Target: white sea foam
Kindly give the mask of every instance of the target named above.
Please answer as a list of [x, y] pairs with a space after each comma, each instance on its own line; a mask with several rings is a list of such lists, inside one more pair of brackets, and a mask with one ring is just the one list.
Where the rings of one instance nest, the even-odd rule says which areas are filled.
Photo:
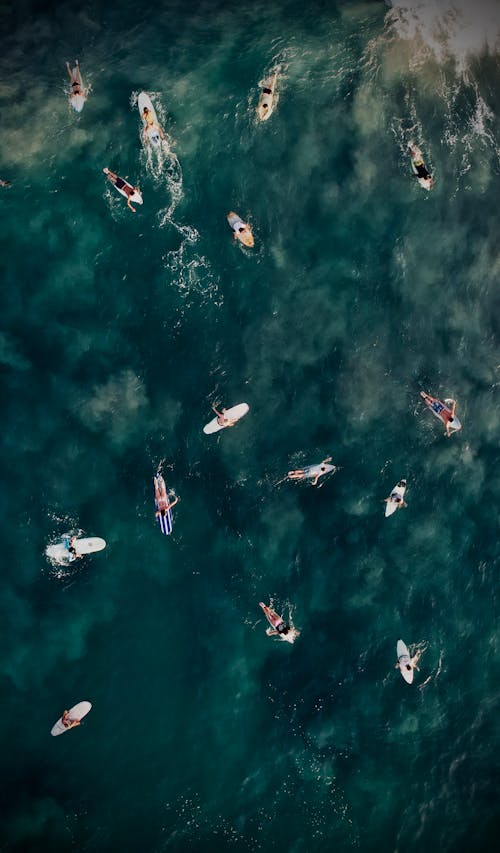
[[406, 40], [413, 40], [440, 62], [452, 58], [462, 73], [466, 70], [471, 57], [488, 51], [495, 54], [500, 48], [500, 6], [496, 0], [445, 0], [441, 3], [434, 0], [392, 0], [392, 8], [387, 17], [400, 37]]

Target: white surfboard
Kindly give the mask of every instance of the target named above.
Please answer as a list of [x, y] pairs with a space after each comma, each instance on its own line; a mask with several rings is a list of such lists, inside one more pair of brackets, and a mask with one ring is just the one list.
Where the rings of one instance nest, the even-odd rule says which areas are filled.
[[[78, 703], [69, 710], [69, 718], [72, 720], [81, 720], [88, 714], [92, 707], [92, 704], [88, 701], [83, 701]], [[51, 729], [51, 735], [56, 736], [60, 735], [70, 730], [70, 728], [65, 727], [62, 722], [62, 718], [61, 716]]]
[[391, 492], [385, 506], [385, 517], [392, 515], [397, 509], [403, 507], [404, 499], [404, 495], [406, 491], [407, 484], [405, 479], [401, 479], [396, 485]]
[[70, 103], [74, 110], [80, 113], [82, 110], [86, 101], [86, 97], [82, 94], [75, 94], [70, 96]]
[[[142, 123], [143, 123], [143, 130], [145, 128], [148, 141], [156, 148], [160, 147], [162, 139], [159, 128], [156, 112], [149, 97], [145, 92], [141, 92], [138, 97], [138, 108]], [[146, 106], [155, 124], [147, 129], [143, 117], [143, 111]]]
[[318, 463], [318, 464], [307, 466], [303, 469], [304, 473], [304, 478], [309, 478], [313, 479], [315, 477], [319, 474], [323, 474], [332, 472], [336, 470], [336, 466], [332, 464], [326, 463]]
[[411, 664], [411, 660], [408, 649], [405, 643], [401, 639], [397, 641], [397, 650], [398, 664], [402, 675], [405, 681], [410, 684], [413, 682], [414, 672], [413, 666]]
[[[100, 551], [106, 547], [106, 543], [104, 539], [96, 537], [84, 538], [76, 539], [74, 543], [75, 550], [77, 554], [84, 555]], [[64, 541], [62, 542], [47, 546], [45, 553], [50, 559], [65, 565], [71, 561], [70, 558], [71, 555]], [[66, 537], [66, 540], [69, 544], [69, 537]]]
[[[231, 420], [238, 420], [248, 413], [250, 407], [245, 402], [225, 410], [224, 416]], [[203, 432], [206, 434], [211, 434], [217, 432], [222, 429], [226, 428], [226, 426], [219, 424], [216, 417], [203, 427]]]

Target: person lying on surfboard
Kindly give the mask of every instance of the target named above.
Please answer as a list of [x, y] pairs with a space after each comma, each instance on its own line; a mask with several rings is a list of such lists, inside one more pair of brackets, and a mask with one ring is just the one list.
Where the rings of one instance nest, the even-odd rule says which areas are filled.
[[61, 722], [64, 727], [68, 729], [80, 725], [82, 721], [74, 719], [70, 719], [68, 710], [64, 710], [61, 718]]
[[[311, 485], [315, 486], [320, 478], [331, 469], [326, 466], [327, 463], [331, 461], [332, 457], [329, 456], [320, 463], [319, 470], [313, 477]], [[287, 478], [294, 480], [300, 480], [312, 477], [308, 472], [308, 468], [302, 468], [287, 472]]]
[[0, 180], [0, 186], [3, 187], [7, 187], [11, 186], [11, 182], [7, 180], [1, 179]]
[[179, 500], [178, 496], [174, 496], [174, 499], [171, 503], [167, 493], [165, 484], [163, 478], [161, 478], [158, 486], [158, 481], [155, 477], [154, 481], [155, 495], [155, 499], [157, 506], [157, 510], [154, 517], [166, 516], [167, 512], [175, 506]]
[[270, 606], [266, 606], [264, 602], [259, 602], [259, 605], [262, 609], [271, 627], [266, 629], [266, 634], [269, 636], [277, 636], [289, 642], [293, 642], [299, 635], [301, 633], [291, 625], [287, 625], [282, 617], [277, 614]]
[[217, 423], [222, 427], [231, 427], [236, 424], [238, 419], [233, 419], [227, 418], [225, 414], [226, 410], [227, 409], [223, 408], [219, 412], [216, 407], [212, 405], [213, 410], [217, 416]]
[[414, 174], [417, 179], [425, 181], [425, 186], [429, 191], [434, 187], [434, 181], [431, 175], [428, 171], [426, 167], [423, 159], [421, 150], [412, 142], [408, 144], [409, 151], [415, 171]]
[[148, 131], [153, 128], [157, 129], [162, 140], [166, 138], [162, 128], [157, 122], [148, 107], [145, 106], [143, 111], [141, 117], [144, 123], [144, 134], [146, 142], [148, 141]]
[[457, 402], [458, 401], [451, 399], [445, 402], [451, 402], [451, 408], [449, 411], [445, 408], [442, 405], [439, 401], [435, 401], [431, 396], [422, 391], [421, 390], [420, 395], [433, 410], [438, 414], [445, 424], [445, 435], [450, 438], [451, 432], [456, 430], [452, 427], [452, 423], [455, 417], [455, 413]]
[[106, 167], [102, 170], [106, 175], [112, 184], [125, 193], [127, 197], [126, 204], [132, 212], [136, 212], [135, 208], [132, 205], [130, 199], [136, 192], [140, 193], [139, 187], [132, 187], [123, 179]]
[[70, 563], [76, 559], [79, 559], [83, 557], [83, 555], [77, 553], [74, 543], [77, 541], [77, 536], [73, 536], [70, 538], [65, 540], [66, 547], [70, 555], [69, 559]]
[[252, 231], [248, 223], [243, 222], [239, 216], [232, 211], [227, 214], [228, 225], [229, 224], [233, 231], [233, 239], [238, 240], [244, 245], [248, 247], [254, 247], [254, 239]]
[[67, 70], [71, 86], [70, 100], [78, 95], [85, 99], [86, 99], [86, 93], [84, 89], [78, 60], [75, 60], [75, 68], [71, 70], [68, 60], [66, 63]]
[[407, 660], [403, 662], [398, 660], [398, 661], [395, 665], [395, 669], [404, 667], [407, 671], [411, 671], [413, 669], [420, 671], [417, 663], [422, 653], [421, 651], [417, 651], [417, 652], [409, 661]]
[[[398, 508], [403, 508], [408, 506], [404, 500], [403, 496], [393, 491], [389, 497], [383, 500], [387, 503], [392, 502], [398, 505]], [[402, 480], [398, 482], [397, 487], [401, 488], [406, 487], [406, 480]]]

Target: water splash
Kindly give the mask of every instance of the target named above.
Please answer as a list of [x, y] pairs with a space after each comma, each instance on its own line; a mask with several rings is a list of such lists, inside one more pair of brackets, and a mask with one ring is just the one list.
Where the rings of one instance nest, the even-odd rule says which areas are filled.
[[500, 49], [500, 7], [497, 0], [477, 0], [473, 3], [468, 0], [450, 0], [439, 4], [432, 0], [391, 0], [392, 10], [386, 15], [400, 38], [414, 41], [441, 63], [450, 58], [454, 60], [460, 72], [465, 74], [471, 57], [480, 55], [486, 51], [494, 53]]

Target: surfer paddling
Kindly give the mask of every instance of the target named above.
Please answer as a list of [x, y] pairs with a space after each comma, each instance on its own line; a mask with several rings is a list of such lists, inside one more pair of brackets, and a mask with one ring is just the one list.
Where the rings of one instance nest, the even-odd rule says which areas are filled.
[[71, 719], [69, 715], [69, 710], [64, 710], [61, 718], [61, 722], [63, 726], [67, 729], [73, 728], [73, 727], [81, 725], [81, 721], [78, 719]]
[[297, 630], [291, 626], [286, 624], [282, 617], [277, 614], [273, 609], [262, 602], [259, 602], [259, 605], [262, 609], [271, 627], [266, 629], [266, 634], [269, 636], [277, 636], [289, 642], [293, 642], [294, 640], [299, 634]]
[[420, 148], [411, 141], [408, 145], [412, 166], [413, 172], [419, 183], [423, 187], [428, 190], [431, 190], [434, 186], [434, 181], [431, 175], [426, 168]]
[[157, 509], [155, 515], [157, 519], [161, 516], [165, 517], [169, 511], [178, 503], [179, 499], [176, 495], [173, 501], [171, 501], [166, 489], [165, 481], [162, 476], [157, 475], [154, 479], [155, 499]]
[[108, 167], [104, 167], [103, 170], [108, 179], [126, 199], [127, 205], [132, 212], [136, 212], [135, 208], [131, 205], [131, 200], [142, 204], [142, 199], [139, 187], [135, 187], [131, 185], [125, 180], [120, 177], [115, 173], [111, 171]]
[[79, 62], [75, 59], [75, 66], [72, 70], [67, 60], [66, 65], [71, 87], [70, 101], [74, 102], [77, 96], [86, 101], [86, 92], [83, 86], [80, 70]]
[[433, 413], [443, 421], [445, 425], [445, 436], [450, 437], [452, 433], [460, 429], [461, 425], [456, 421], [455, 414], [457, 401], [453, 399], [445, 399], [446, 406], [438, 400], [425, 392], [421, 391], [420, 395], [424, 400], [426, 404], [433, 412]]
[[145, 143], [149, 141], [149, 131], [155, 129], [157, 130], [159, 134], [161, 139], [164, 140], [165, 136], [163, 130], [156, 120], [150, 109], [146, 106], [145, 106], [141, 115], [144, 124], [143, 131]]
[[332, 458], [331, 456], [327, 456], [319, 465], [309, 466], [304, 468], [293, 470], [288, 472], [287, 477], [292, 480], [312, 479], [311, 485], [316, 486], [321, 476], [333, 470], [335, 466], [328, 465]]
[[404, 676], [405, 672], [409, 674], [415, 670], [420, 671], [417, 665], [419, 659], [422, 653], [421, 651], [417, 651], [413, 658], [406, 654], [402, 654], [395, 665], [395, 669], [399, 668]]

